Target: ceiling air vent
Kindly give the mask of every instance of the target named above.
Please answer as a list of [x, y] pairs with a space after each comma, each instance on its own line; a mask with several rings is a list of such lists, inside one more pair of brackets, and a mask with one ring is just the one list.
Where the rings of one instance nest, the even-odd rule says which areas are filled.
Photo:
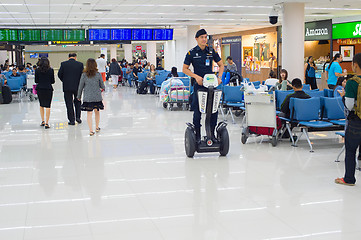
[[86, 22], [97, 22], [100, 20], [96, 19], [84, 19], [81, 21]]
[[110, 12], [113, 10], [109, 9], [92, 9], [92, 11], [99, 12]]
[[190, 22], [192, 20], [180, 19], [178, 20], [175, 21], [177, 22]]
[[321, 12], [319, 13], [312, 13], [312, 15], [328, 15], [332, 13], [327, 13]]
[[212, 10], [207, 12], [212, 13], [225, 13], [229, 11], [224, 10]]

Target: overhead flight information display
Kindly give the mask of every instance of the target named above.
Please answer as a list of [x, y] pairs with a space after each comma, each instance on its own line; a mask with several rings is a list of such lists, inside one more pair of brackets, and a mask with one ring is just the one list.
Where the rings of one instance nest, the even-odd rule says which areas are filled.
[[17, 30], [7, 29], [1, 29], [0, 32], [0, 41], [18, 41], [17, 32]]
[[153, 32], [153, 40], [173, 40], [173, 29], [154, 29]]
[[89, 40], [92, 41], [109, 41], [110, 39], [110, 30], [108, 29], [89, 29]]
[[64, 38], [64, 41], [85, 41], [85, 30], [81, 29], [67, 29], [69, 30], [64, 30], [63, 34]]
[[52, 30], [41, 30], [41, 40], [44, 41], [62, 41], [63, 39], [63, 30], [54, 29]]
[[40, 32], [40, 30], [31, 30], [28, 29], [24, 30], [18, 30], [18, 40], [21, 41], [41, 41]]
[[111, 29], [111, 40], [131, 40], [132, 34], [132, 30], [130, 29]]
[[153, 30], [151, 29], [133, 29], [132, 32], [132, 40], [141, 40], [148, 41], [153, 40], [152, 38], [152, 34]]

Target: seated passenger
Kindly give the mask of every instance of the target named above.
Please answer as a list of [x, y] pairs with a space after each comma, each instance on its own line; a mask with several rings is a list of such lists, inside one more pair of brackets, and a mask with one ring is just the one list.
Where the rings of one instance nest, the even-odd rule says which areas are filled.
[[10, 75], [7, 76], [7, 77], [9, 81], [16, 78], [21, 78], [20, 74], [18, 73], [16, 68], [13, 68]]
[[287, 70], [283, 69], [280, 72], [279, 80], [277, 84], [276, 82], [276, 86], [277, 90], [285, 91], [293, 89], [292, 88], [291, 82], [286, 78], [288, 78], [288, 74]]
[[171, 72], [167, 75], [166, 79], [168, 79], [174, 77], [179, 77], [177, 70], [177, 68], [176, 67], [172, 67]]
[[131, 86], [131, 82], [133, 78], [133, 64], [129, 63], [129, 64], [126, 70], [125, 77], [128, 81], [130, 86]]
[[345, 92], [346, 82], [347, 84], [347, 78], [343, 77], [339, 77], [334, 90], [334, 97], [343, 97], [341, 96], [345, 94], [341, 94]]
[[237, 65], [233, 62], [233, 58], [230, 56], [228, 56], [227, 59], [226, 58], [228, 64], [226, 66], [226, 70], [228, 70], [230, 72], [237, 72]]
[[294, 98], [305, 99], [311, 98], [310, 96], [303, 91], [303, 87], [302, 82], [299, 78], [295, 78], [292, 82], [292, 86], [295, 92], [287, 96], [282, 104], [281, 109], [281, 113], [279, 114], [279, 118], [280, 117], [290, 118], [290, 111], [289, 106], [290, 102], [290, 98]]
[[266, 80], [264, 85], [274, 86], [278, 83], [276, 82], [279, 82], [279, 79], [276, 78], [276, 73], [274, 71], [270, 71], [269, 76], [270, 77]]
[[164, 69], [161, 64], [158, 64], [157, 68], [155, 69], [158, 70], [164, 70]]
[[1, 85], [6, 85], [7, 84], [7, 80], [5, 75], [4, 74], [0, 74], [0, 81]]
[[23, 85], [25, 86], [27, 82], [27, 78], [26, 74], [27, 76], [26, 70], [24, 65], [20, 65], [18, 68], [18, 74], [22, 77], [23, 81]]

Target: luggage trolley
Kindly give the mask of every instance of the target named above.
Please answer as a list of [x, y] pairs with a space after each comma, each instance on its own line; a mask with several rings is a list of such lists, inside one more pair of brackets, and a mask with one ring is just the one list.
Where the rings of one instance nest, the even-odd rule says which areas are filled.
[[28, 97], [29, 95], [29, 100], [32, 101], [37, 100], [36, 84], [35, 81], [35, 75], [32, 75], [28, 74], [27, 76], [26, 74], [27, 80], [27, 88], [26, 93]]
[[[168, 95], [166, 99], [167, 100], [163, 102], [163, 107], [166, 108], [169, 104], [169, 110], [173, 110], [174, 105], [177, 105], [178, 108], [182, 108], [184, 105], [188, 111], [189, 107], [189, 103], [190, 89], [190, 81], [188, 77], [174, 77], [170, 79]], [[177, 81], [175, 80], [179, 80], [183, 82], [183, 86], [179, 86], [178, 84], [172, 84], [172, 81]]]
[[[241, 141], [244, 145], [246, 143], [248, 138], [251, 134], [262, 135], [266, 135], [271, 137], [271, 142], [274, 147], [277, 145], [278, 139], [281, 134], [280, 130], [281, 126], [276, 123], [281, 120], [278, 120], [276, 116], [275, 96], [274, 93], [262, 92], [252, 92], [248, 93], [245, 93], [244, 97], [246, 112], [245, 116], [246, 120], [246, 126], [243, 128], [242, 133]], [[264, 133], [262, 134], [258, 132], [268, 132], [266, 131], [256, 131], [259, 130], [270, 130], [269, 133]]]

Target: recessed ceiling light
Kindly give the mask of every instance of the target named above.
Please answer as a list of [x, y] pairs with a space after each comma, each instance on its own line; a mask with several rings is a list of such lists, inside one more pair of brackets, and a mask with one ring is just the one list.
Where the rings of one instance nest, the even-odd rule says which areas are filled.
[[312, 15], [328, 15], [332, 13], [327, 13], [321, 12], [319, 13], [312, 13]]
[[224, 10], [211, 10], [207, 12], [212, 13], [225, 13], [229, 11]]
[[192, 20], [186, 20], [178, 19], [180, 20], [176, 20], [176, 22], [190, 22]]
[[84, 19], [81, 21], [86, 22], [96, 22], [100, 20], [96, 19]]
[[92, 11], [99, 12], [109, 12], [113, 10], [109, 9], [92, 9]]
[[85, 5], [91, 5], [91, 3], [89, 2], [85, 2], [81, 4]]

